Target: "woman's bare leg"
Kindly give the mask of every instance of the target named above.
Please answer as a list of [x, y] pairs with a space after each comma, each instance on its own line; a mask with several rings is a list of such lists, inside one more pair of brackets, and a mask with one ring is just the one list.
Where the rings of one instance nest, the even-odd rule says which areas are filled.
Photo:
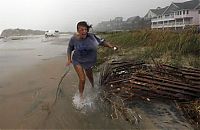
[[79, 89], [80, 97], [82, 98], [83, 97], [83, 93], [85, 84], [85, 74], [83, 69], [81, 65], [75, 65], [74, 68], [76, 71], [78, 75], [79, 79]]
[[94, 84], [93, 73], [92, 68], [85, 70], [87, 76], [93, 88], [94, 88]]

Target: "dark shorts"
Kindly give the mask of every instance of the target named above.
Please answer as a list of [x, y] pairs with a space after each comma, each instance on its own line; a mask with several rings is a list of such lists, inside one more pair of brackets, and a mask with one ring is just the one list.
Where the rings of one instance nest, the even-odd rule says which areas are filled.
[[86, 70], [92, 68], [94, 65], [94, 63], [87, 62], [81, 63], [75, 60], [72, 60], [72, 63], [75, 67], [76, 65], [80, 65]]

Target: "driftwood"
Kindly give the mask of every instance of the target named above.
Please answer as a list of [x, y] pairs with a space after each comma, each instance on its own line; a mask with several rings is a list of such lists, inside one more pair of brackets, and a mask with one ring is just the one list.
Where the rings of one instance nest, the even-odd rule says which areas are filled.
[[[126, 95], [126, 97], [131, 96], [135, 94], [146, 96], [149, 98], [165, 98], [179, 100], [191, 100], [200, 98], [200, 70], [196, 69], [188, 68], [177, 68], [172, 66], [166, 65], [159, 65], [146, 64], [143, 62], [136, 62], [132, 61], [128, 62], [114, 62], [107, 64], [101, 74], [101, 78], [100, 84], [107, 90], [112, 90], [121, 95]], [[124, 92], [128, 91], [128, 93]]]
[[[145, 62], [139, 61], [128, 60], [124, 61], [114, 61], [106, 64], [101, 72], [100, 79], [100, 84], [103, 88], [104, 94], [103, 98], [114, 106], [118, 106], [113, 109], [122, 110], [122, 105], [124, 108], [121, 114], [123, 115], [127, 102], [133, 101], [138, 98], [143, 99], [149, 101], [152, 99], [159, 99], [161, 98], [171, 100], [175, 100], [179, 102], [187, 101], [188, 102], [200, 99], [200, 69], [190, 68], [185, 67], [179, 68], [173, 66], [162, 64], [146, 64]], [[121, 105], [116, 105], [115, 97], [120, 97]], [[181, 105], [184, 111], [189, 111], [188, 109], [189, 107], [185, 105]], [[200, 112], [198, 112], [198, 117], [200, 114]]]

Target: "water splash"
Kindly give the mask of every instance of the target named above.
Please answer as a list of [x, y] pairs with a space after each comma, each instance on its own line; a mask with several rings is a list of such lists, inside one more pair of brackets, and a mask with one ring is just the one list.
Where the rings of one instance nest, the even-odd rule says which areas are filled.
[[97, 92], [93, 89], [88, 90], [90, 91], [85, 91], [84, 96], [83, 98], [80, 98], [79, 92], [76, 92], [74, 96], [73, 97], [73, 103], [72, 103], [75, 108], [76, 109], [82, 113], [85, 114], [88, 112], [94, 112], [96, 108], [95, 103], [95, 99], [97, 99]]

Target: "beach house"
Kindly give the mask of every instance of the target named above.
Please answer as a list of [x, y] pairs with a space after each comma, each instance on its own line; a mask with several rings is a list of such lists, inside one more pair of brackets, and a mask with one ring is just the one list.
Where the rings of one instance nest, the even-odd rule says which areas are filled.
[[178, 30], [176, 29], [183, 29], [189, 26], [200, 26], [200, 4], [199, 0], [190, 0], [192, 1], [181, 2], [183, 3], [178, 3], [172, 2], [171, 5], [167, 6], [163, 8], [157, 7], [159, 8], [154, 9], [150, 9], [146, 15], [145, 14], [145, 19], [151, 19], [151, 28], [154, 29], [166, 29], [166, 28]]

